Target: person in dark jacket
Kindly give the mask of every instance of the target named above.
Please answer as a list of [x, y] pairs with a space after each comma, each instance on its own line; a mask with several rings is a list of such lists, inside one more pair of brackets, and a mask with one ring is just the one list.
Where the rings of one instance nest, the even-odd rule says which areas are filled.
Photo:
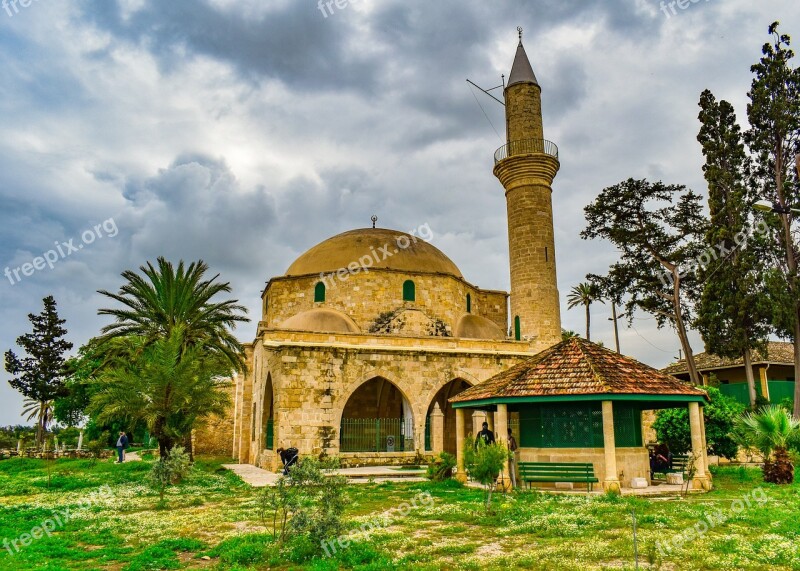
[[299, 456], [299, 449], [292, 447], [287, 449], [279, 448], [277, 451], [280, 457], [284, 467], [283, 474], [286, 477], [289, 473], [289, 468], [297, 463]]
[[128, 446], [128, 439], [124, 431], [120, 431], [118, 440], [116, 446], [118, 453], [118, 463], [123, 463], [125, 450]]
[[495, 444], [495, 436], [493, 432], [489, 430], [487, 422], [483, 422], [482, 426], [482, 430], [477, 434], [475, 445], [477, 449], [477, 447], [479, 442], [482, 440], [485, 445]]

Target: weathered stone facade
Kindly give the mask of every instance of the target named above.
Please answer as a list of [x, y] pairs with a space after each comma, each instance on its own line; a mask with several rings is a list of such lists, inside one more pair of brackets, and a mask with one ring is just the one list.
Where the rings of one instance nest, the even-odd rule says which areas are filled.
[[[473, 386], [536, 352], [536, 346], [526, 342], [365, 335], [361, 334], [331, 334], [264, 329], [254, 345], [253, 372], [238, 380], [241, 403], [237, 411], [237, 427], [241, 427], [237, 456], [240, 461], [275, 469], [279, 463], [273, 451], [279, 447], [297, 447], [302, 454], [339, 456], [348, 464], [393, 463], [412, 463], [418, 454], [430, 455], [433, 449], [425, 451], [425, 423], [435, 404], [446, 409], [446, 397], [439, 393], [455, 382], [460, 386]], [[370, 409], [370, 393], [358, 393], [358, 389], [377, 379], [390, 383], [402, 399], [402, 416], [407, 419], [405, 451], [378, 451], [340, 452], [340, 429], [345, 410], [353, 410], [349, 418], [373, 418], [372, 409], [380, 419], [388, 409], [396, 412], [398, 403], [390, 400]], [[444, 423], [445, 449], [455, 450], [455, 415], [447, 408]], [[266, 426], [271, 417], [274, 429], [272, 450], [266, 448]]]

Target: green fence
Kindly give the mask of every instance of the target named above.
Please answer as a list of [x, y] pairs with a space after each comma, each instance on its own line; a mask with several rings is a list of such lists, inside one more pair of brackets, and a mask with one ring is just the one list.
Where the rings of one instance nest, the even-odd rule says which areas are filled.
[[768, 381], [768, 384], [771, 402], [775, 403], [779, 403], [787, 398], [793, 399], [795, 383], [792, 381]]
[[274, 420], [270, 418], [267, 422], [266, 428], [265, 445], [265, 449], [272, 450], [274, 446]]
[[371, 452], [404, 451], [405, 447], [405, 423], [403, 418], [376, 418], [371, 419], [342, 419], [340, 433], [340, 452]]
[[[781, 381], [769, 380], [768, 385], [771, 403], [779, 403], [787, 397], [792, 398], [794, 391], [794, 381]], [[734, 399], [746, 406], [750, 405], [749, 393], [747, 383], [733, 383], [731, 384], [724, 384], [719, 387], [721, 393]], [[757, 379], [756, 384], [756, 393], [761, 396], [761, 383]]]

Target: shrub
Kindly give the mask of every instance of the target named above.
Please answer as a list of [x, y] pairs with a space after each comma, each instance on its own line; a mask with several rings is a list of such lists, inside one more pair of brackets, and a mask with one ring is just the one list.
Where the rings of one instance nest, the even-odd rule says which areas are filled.
[[510, 452], [503, 444], [496, 444], [485, 445], [482, 440], [475, 446], [471, 438], [465, 440], [464, 451], [465, 466], [469, 473], [470, 477], [482, 484], [485, 491], [485, 504], [488, 511], [491, 506], [491, 498], [495, 483], [501, 471], [510, 459]]
[[426, 475], [428, 479], [438, 482], [443, 481], [452, 477], [453, 470], [456, 465], [456, 457], [446, 452], [441, 452], [431, 465], [428, 466]]
[[258, 503], [259, 513], [263, 524], [267, 527], [272, 526], [274, 540], [279, 543], [291, 540], [307, 539], [309, 545], [313, 545], [315, 551], [322, 550], [320, 540], [337, 537], [343, 532], [344, 527], [342, 519], [345, 505], [346, 476], [331, 475], [330, 471], [339, 467], [338, 459], [321, 460], [311, 457], [303, 460], [289, 471], [289, 475], [281, 478], [275, 487], [265, 487], [259, 497]]
[[[724, 395], [717, 389], [713, 387], [706, 387], [711, 402], [705, 406], [704, 413], [705, 417], [706, 440], [710, 453], [730, 459], [735, 459], [738, 453], [739, 445], [731, 435], [734, 428], [734, 420], [745, 411], [745, 407], [733, 399]], [[691, 436], [687, 407], [671, 409], [665, 409], [657, 412], [653, 427], [656, 432], [659, 442], [667, 444], [673, 454], [686, 454], [691, 448]]]
[[181, 480], [187, 476], [191, 469], [191, 464], [188, 455], [182, 446], [176, 446], [170, 450], [166, 458], [161, 459], [154, 464], [149, 475], [150, 483], [159, 493], [160, 502], [163, 503], [166, 490], [170, 485], [178, 484]]

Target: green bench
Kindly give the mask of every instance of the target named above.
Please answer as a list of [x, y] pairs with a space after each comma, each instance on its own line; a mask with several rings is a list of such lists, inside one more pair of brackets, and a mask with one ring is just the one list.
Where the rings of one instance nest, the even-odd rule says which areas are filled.
[[594, 473], [594, 468], [592, 463], [568, 463], [546, 462], [519, 462], [518, 464], [520, 479], [524, 482], [528, 482], [529, 488], [532, 482], [561, 482], [584, 483], [587, 485], [588, 491], [592, 491], [593, 484], [599, 482]]

